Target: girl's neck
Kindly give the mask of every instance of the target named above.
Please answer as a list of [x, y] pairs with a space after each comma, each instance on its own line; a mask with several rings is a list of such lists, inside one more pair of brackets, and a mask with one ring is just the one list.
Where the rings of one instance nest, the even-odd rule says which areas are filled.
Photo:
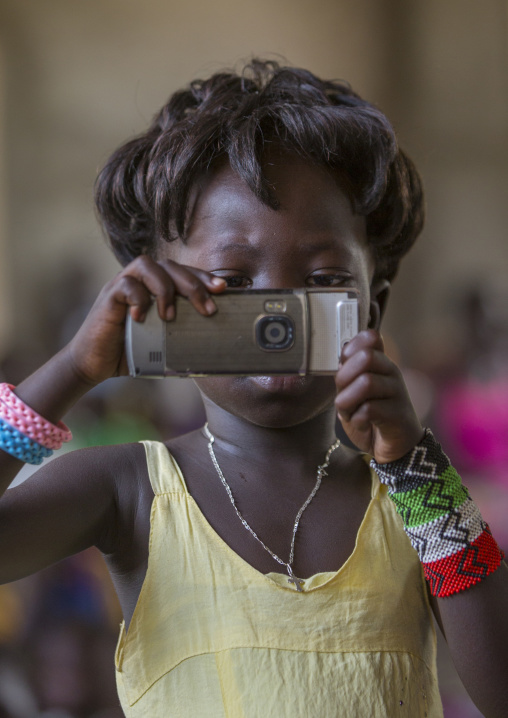
[[254, 459], [258, 462], [261, 457], [273, 462], [284, 461], [298, 462], [302, 465], [308, 464], [312, 466], [321, 462], [329, 447], [335, 440], [335, 413], [333, 407], [301, 424], [289, 427], [275, 428], [259, 426], [232, 414], [205, 398], [205, 407], [209, 429], [215, 438], [220, 448], [246, 461]]

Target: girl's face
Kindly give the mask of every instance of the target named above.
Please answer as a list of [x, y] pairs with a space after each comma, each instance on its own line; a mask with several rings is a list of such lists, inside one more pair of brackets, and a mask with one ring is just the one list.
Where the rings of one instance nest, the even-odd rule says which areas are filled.
[[[350, 203], [333, 176], [324, 168], [308, 164], [294, 155], [278, 154], [266, 162], [264, 169], [280, 205], [279, 210], [273, 210], [260, 202], [226, 162], [204, 178], [196, 189], [187, 240], [160, 244], [158, 259], [168, 257], [182, 264], [201, 268], [225, 278], [229, 287], [262, 289], [310, 287], [333, 287], [356, 290], [359, 296], [361, 329], [369, 324], [372, 279], [374, 264], [367, 242], [365, 219], [353, 213]], [[314, 417], [334, 405], [335, 389], [333, 377], [326, 376], [253, 377], [207, 377], [196, 382], [204, 396], [226, 411], [261, 426], [282, 428], [295, 425]]]

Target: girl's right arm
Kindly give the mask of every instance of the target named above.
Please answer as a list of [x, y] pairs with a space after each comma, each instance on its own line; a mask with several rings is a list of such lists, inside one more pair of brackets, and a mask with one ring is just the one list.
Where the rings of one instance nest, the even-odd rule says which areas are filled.
[[[23, 465], [21, 461], [0, 449], [0, 582], [6, 582], [40, 569], [66, 556], [100, 542], [107, 533], [118, 503], [118, 486], [114, 483], [121, 474], [122, 459], [117, 449], [86, 450], [69, 454], [49, 463], [24, 483], [6, 493], [7, 488]], [[71, 342], [54, 357], [17, 387], [14, 391], [22, 401], [50, 422], [57, 423], [86, 392], [107, 378], [128, 374], [124, 346], [124, 335], [127, 312], [137, 321], [142, 321], [152, 301], [156, 302], [161, 319], [171, 319], [174, 314], [174, 298], [176, 293], [188, 297], [198, 312], [207, 316], [215, 311], [211, 294], [221, 292], [225, 286], [225, 281], [203, 271], [183, 266], [169, 260], [157, 262], [147, 256], [137, 258], [104, 287], [81, 328]], [[108, 469], [109, 458], [115, 457], [115, 472]]]

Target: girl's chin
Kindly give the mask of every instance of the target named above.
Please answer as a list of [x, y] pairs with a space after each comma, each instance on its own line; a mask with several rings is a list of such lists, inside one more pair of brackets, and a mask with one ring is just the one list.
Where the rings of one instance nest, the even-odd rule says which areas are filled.
[[278, 405], [281, 415], [285, 415], [290, 407], [291, 416], [308, 415], [309, 411], [314, 415], [332, 406], [335, 398], [335, 384], [332, 376], [301, 375], [274, 375], [264, 376], [251, 375], [231, 377], [209, 377], [195, 380], [204, 396], [218, 406], [233, 414], [244, 413], [261, 416], [265, 411], [272, 415], [277, 414]]
[[214, 411], [214, 406], [234, 416], [242, 418], [256, 425], [268, 428], [288, 428], [307, 421], [333, 408], [336, 387], [332, 376], [309, 376], [289, 375], [251, 376], [211, 377], [196, 380], [205, 400], [207, 412]]

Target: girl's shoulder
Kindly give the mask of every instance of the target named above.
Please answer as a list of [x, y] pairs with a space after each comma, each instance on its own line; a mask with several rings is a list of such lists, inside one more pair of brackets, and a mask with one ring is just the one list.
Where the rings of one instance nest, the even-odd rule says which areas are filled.
[[89, 488], [81, 490], [84, 498], [95, 496], [98, 502], [112, 507], [108, 517], [99, 547], [104, 554], [116, 555], [116, 561], [124, 562], [126, 554], [139, 554], [139, 546], [135, 551], [136, 535], [147, 535], [151, 503], [154, 496], [148, 473], [145, 448], [142, 442], [129, 443], [89, 447], [75, 450], [61, 457], [62, 468], [77, 487], [81, 483]]
[[147, 516], [152, 498], [144, 458], [144, 446], [135, 444], [92, 447], [68, 452], [48, 461], [37, 471], [5, 492], [0, 503], [0, 581], [7, 582], [30, 574], [79, 551], [95, 546], [105, 554], [114, 556], [117, 565], [123, 567], [135, 548], [136, 537], [148, 522]]
[[92, 503], [110, 507], [123, 525], [123, 517], [134, 517], [139, 511], [140, 505], [151, 502], [153, 494], [149, 480], [144, 446], [140, 443], [121, 444], [87, 447], [69, 451], [51, 460], [26, 481], [27, 487], [37, 496], [41, 494], [67, 497], [69, 506], [84, 506]]
[[371, 476], [371, 471], [370, 464], [371, 456], [353, 447], [350, 447], [343, 444], [341, 448], [341, 468], [343, 476], [348, 476], [354, 481], [361, 479], [365, 481], [369, 481]]
[[103, 480], [110, 476], [116, 479], [120, 476], [124, 478], [133, 477], [142, 472], [146, 466], [145, 449], [141, 442], [132, 443], [92, 446], [71, 450], [53, 459], [50, 463], [53, 469], [58, 471], [62, 470], [77, 472], [81, 475], [85, 474], [91, 478]]

